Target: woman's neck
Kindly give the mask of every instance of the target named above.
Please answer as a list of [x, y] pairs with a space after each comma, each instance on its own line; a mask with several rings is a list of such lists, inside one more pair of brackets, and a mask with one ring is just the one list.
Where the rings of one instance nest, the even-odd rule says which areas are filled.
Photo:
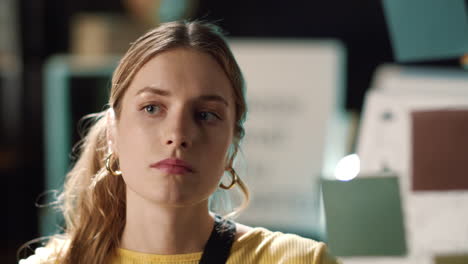
[[126, 224], [121, 239], [120, 248], [146, 253], [163, 255], [191, 253], [203, 251], [205, 245], [212, 231], [214, 224], [214, 220], [208, 210], [207, 202], [195, 205], [184, 207], [165, 207], [151, 202], [142, 198], [134, 193], [127, 192]]

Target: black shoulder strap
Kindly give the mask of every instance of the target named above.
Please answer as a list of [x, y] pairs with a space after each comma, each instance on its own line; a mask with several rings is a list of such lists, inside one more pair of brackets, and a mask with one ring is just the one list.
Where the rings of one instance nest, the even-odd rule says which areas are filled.
[[215, 223], [210, 237], [204, 249], [203, 254], [199, 263], [205, 264], [220, 263], [226, 263], [229, 256], [231, 247], [233, 243], [236, 232], [236, 226], [234, 222], [224, 219], [220, 215], [215, 215]]

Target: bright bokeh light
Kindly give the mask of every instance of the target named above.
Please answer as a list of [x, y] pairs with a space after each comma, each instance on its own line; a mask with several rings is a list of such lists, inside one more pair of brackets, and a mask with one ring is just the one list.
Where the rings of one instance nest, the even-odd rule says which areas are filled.
[[336, 179], [342, 181], [347, 181], [351, 180], [357, 176], [359, 174], [360, 170], [360, 160], [358, 155], [356, 154], [352, 154], [344, 157], [339, 161], [335, 169], [334, 174]]

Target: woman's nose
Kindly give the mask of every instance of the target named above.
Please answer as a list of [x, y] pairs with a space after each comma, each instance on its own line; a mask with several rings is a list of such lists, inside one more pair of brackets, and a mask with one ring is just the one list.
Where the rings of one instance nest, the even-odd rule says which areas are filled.
[[179, 114], [174, 116], [168, 120], [166, 129], [167, 133], [164, 138], [164, 144], [168, 146], [186, 148], [190, 147], [192, 143], [193, 131], [191, 121], [188, 117]]
[[170, 145], [179, 146], [183, 148], [187, 148], [188, 146], [188, 142], [185, 140], [184, 139], [180, 140], [174, 139], [176, 140], [170, 139], [166, 141], [166, 145]]

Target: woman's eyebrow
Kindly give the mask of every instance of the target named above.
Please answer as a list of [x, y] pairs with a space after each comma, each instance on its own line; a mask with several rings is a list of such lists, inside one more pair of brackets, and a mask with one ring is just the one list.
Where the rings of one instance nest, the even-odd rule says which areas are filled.
[[141, 94], [146, 92], [155, 94], [163, 96], [170, 96], [170, 92], [165, 90], [160, 89], [153, 86], [146, 86], [140, 90], [134, 95], [137, 96]]
[[225, 106], [229, 106], [228, 102], [222, 96], [216, 95], [203, 95], [198, 98], [198, 99], [202, 101], [210, 101], [219, 102], [225, 105]]
[[[162, 96], [170, 96], [171, 94], [169, 91], [157, 88], [153, 86], [145, 86], [145, 87], [136, 92], [135, 96], [139, 96], [138, 95], [146, 92]], [[226, 99], [225, 100], [222, 96], [213, 94], [214, 95], [202, 95], [196, 98], [197, 100], [219, 102], [225, 105], [225, 106], [229, 106], [229, 104]]]

